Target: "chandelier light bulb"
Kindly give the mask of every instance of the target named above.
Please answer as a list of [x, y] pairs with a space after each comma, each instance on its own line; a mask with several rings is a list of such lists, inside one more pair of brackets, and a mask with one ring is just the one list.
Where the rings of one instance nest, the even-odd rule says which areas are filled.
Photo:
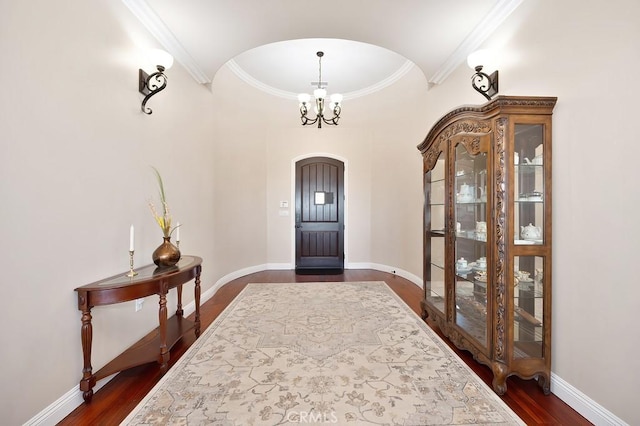
[[317, 88], [319, 89], [315, 89], [313, 93], [314, 94], [314, 98], [319, 100], [320, 99], [325, 99], [327, 94], [327, 92], [325, 89]]
[[309, 103], [310, 99], [310, 95], [306, 93], [302, 93], [298, 95], [298, 101], [302, 104], [304, 104]]

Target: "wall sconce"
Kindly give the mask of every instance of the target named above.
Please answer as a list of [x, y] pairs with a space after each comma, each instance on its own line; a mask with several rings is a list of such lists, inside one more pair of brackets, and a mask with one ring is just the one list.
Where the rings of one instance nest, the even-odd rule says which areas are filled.
[[475, 90], [483, 95], [487, 100], [491, 100], [491, 97], [498, 93], [498, 70], [494, 71], [491, 75], [482, 72], [484, 65], [490, 61], [490, 54], [485, 50], [479, 50], [469, 55], [467, 59], [467, 64], [477, 72], [471, 77], [472, 82], [472, 86]]
[[167, 78], [164, 71], [170, 68], [173, 64], [173, 57], [168, 53], [159, 49], [153, 49], [147, 52], [148, 61], [156, 67], [157, 71], [149, 75], [143, 69], [139, 69], [139, 92], [145, 95], [141, 105], [141, 110], [146, 114], [151, 114], [152, 110], [146, 106], [147, 101], [153, 96], [166, 88], [167, 82]]

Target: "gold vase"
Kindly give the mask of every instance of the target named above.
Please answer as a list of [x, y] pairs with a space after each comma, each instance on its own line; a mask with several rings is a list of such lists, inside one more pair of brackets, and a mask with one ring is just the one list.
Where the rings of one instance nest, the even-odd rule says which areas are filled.
[[167, 267], [174, 266], [180, 259], [181, 255], [179, 249], [174, 245], [170, 241], [170, 237], [163, 237], [163, 243], [153, 252], [152, 257], [154, 263], [159, 267]]

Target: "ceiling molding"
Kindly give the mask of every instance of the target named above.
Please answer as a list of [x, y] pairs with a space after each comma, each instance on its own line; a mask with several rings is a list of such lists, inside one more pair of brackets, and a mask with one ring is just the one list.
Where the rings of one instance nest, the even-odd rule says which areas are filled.
[[[291, 92], [275, 88], [256, 79], [249, 74], [232, 59], [225, 64], [235, 75], [246, 83], [260, 90], [275, 96], [290, 100], [297, 100], [298, 94]], [[412, 61], [407, 60], [399, 69], [389, 76], [381, 81], [375, 84], [362, 89], [343, 94], [343, 99], [348, 100], [368, 95], [381, 90], [391, 85], [400, 79], [412, 69], [415, 65]]]
[[297, 100], [297, 94], [270, 86], [256, 79], [249, 74], [232, 59], [225, 64], [238, 78], [253, 87], [270, 94], [279, 97], [290, 100]]
[[203, 84], [211, 83], [211, 81], [199, 64], [195, 61], [160, 18], [146, 2], [145, 0], [122, 0], [134, 15], [148, 30], [158, 41], [191, 75], [198, 83]]
[[398, 70], [388, 77], [381, 81], [375, 84], [360, 90], [354, 91], [343, 95], [345, 100], [352, 99], [363, 96], [368, 95], [381, 90], [393, 84], [399, 80], [411, 70], [415, 65], [411, 60], [407, 60]]
[[478, 49], [497, 28], [524, 0], [498, 0], [489, 12], [469, 34], [449, 57], [440, 67], [427, 81], [431, 84], [439, 84], [445, 81], [448, 76], [461, 64], [466, 62], [468, 55]]

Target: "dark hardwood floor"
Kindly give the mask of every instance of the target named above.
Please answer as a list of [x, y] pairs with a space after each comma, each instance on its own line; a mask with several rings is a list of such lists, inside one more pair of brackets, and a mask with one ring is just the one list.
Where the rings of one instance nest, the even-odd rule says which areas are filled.
[[[148, 364], [120, 373], [95, 394], [91, 403], [83, 404], [67, 416], [59, 425], [116, 425], [128, 415], [161, 378], [158, 364]], [[385, 281], [416, 313], [420, 314], [421, 289], [413, 283], [395, 275], [373, 270], [345, 270], [343, 274], [335, 275], [297, 275], [292, 271], [267, 271], [251, 274], [232, 281], [221, 287], [215, 295], [201, 306], [201, 318], [203, 331], [222, 312], [248, 283], [343, 281]], [[588, 421], [553, 394], [545, 396], [534, 380], [525, 381], [511, 376], [507, 381], [509, 391], [501, 398], [529, 425], [591, 425]], [[468, 352], [458, 350], [450, 344], [452, 348], [473, 370], [483, 380], [491, 386], [492, 374], [490, 368], [476, 363]], [[176, 344], [171, 351], [170, 367], [178, 360], [195, 340], [194, 335], [190, 334]], [[151, 334], [142, 340], [151, 338]]]

